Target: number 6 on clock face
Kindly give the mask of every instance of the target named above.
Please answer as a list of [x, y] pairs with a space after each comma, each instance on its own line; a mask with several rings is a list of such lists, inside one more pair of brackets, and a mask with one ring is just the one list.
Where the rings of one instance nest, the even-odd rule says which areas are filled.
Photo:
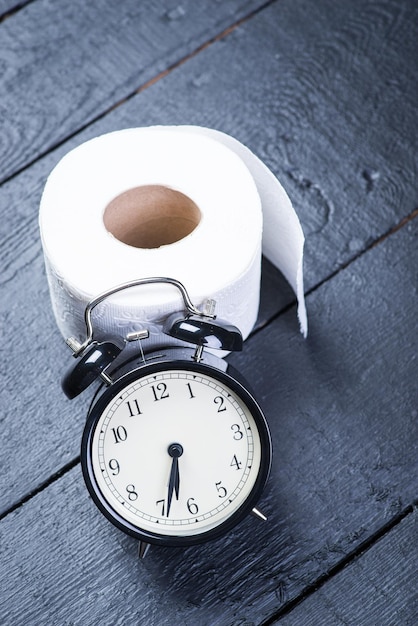
[[261, 494], [269, 473], [271, 454], [270, 437], [263, 413], [250, 393], [236, 378], [209, 365], [174, 360], [149, 364], [129, 372], [106, 390], [93, 407], [88, 419], [82, 440], [82, 467], [87, 486], [95, 502], [105, 515], [118, 527], [143, 541], [168, 545], [190, 545], [216, 538], [229, 530], [250, 512]]

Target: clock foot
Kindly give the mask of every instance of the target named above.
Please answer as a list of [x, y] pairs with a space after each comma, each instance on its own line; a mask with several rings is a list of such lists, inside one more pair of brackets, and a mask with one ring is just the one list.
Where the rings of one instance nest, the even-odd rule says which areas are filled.
[[141, 559], [145, 558], [146, 554], [147, 554], [150, 547], [150, 544], [147, 543], [143, 541], [139, 541], [138, 550], [138, 557]]
[[257, 508], [253, 508], [251, 512], [252, 515], [263, 521], [267, 521], [267, 517], [259, 510]]

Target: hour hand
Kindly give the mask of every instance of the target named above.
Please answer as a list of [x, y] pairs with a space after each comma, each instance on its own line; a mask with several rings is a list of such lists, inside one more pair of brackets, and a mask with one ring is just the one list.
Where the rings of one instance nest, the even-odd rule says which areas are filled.
[[179, 495], [180, 478], [179, 471], [178, 459], [183, 453], [183, 447], [177, 443], [172, 443], [168, 448], [168, 453], [172, 458], [172, 462], [171, 467], [168, 487], [167, 504], [167, 518], [170, 512], [173, 493], [174, 491], [178, 501]]

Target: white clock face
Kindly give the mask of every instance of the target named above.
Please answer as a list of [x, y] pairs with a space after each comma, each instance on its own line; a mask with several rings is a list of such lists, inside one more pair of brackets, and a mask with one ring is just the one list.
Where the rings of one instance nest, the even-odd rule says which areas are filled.
[[259, 473], [262, 455], [260, 437], [256, 421], [244, 401], [228, 386], [208, 374], [186, 369], [167, 369], [135, 380], [120, 390], [106, 406], [97, 422], [91, 442], [91, 465], [97, 487], [109, 505], [118, 515], [140, 530], [160, 536], [195, 537], [217, 527], [233, 515], [246, 500], [253, 489]]

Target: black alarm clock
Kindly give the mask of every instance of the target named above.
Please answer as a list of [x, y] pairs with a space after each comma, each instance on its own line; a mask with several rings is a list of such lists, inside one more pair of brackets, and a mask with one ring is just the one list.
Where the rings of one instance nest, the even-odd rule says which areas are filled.
[[[158, 277], [141, 279], [120, 285], [101, 294], [88, 304], [84, 313], [88, 338], [81, 344], [73, 338], [66, 340], [77, 360], [62, 379], [62, 387], [68, 398], [74, 398], [99, 377], [103, 383], [89, 410], [81, 445], [81, 460], [84, 479], [93, 500], [101, 512], [118, 528], [138, 539], [140, 556], [144, 556], [150, 544], [169, 546], [188, 546], [214, 539], [228, 532], [249, 513], [267, 519], [255, 506], [263, 490], [269, 474], [272, 450], [268, 426], [262, 410], [240, 374], [226, 361], [206, 349], [231, 351], [242, 350], [242, 335], [237, 327], [216, 318], [211, 300], [201, 312], [192, 304], [184, 286], [175, 279]], [[131, 287], [155, 283], [167, 283], [177, 288], [182, 294], [185, 310], [168, 317], [163, 330], [168, 335], [184, 342], [184, 347], [169, 347], [147, 353], [142, 347], [142, 340], [147, 338], [149, 332], [141, 330], [122, 337], [110, 337], [102, 341], [95, 340], [91, 316], [94, 307], [112, 294]], [[127, 343], [137, 340], [140, 344], [137, 353], [123, 362], [118, 357]]]

